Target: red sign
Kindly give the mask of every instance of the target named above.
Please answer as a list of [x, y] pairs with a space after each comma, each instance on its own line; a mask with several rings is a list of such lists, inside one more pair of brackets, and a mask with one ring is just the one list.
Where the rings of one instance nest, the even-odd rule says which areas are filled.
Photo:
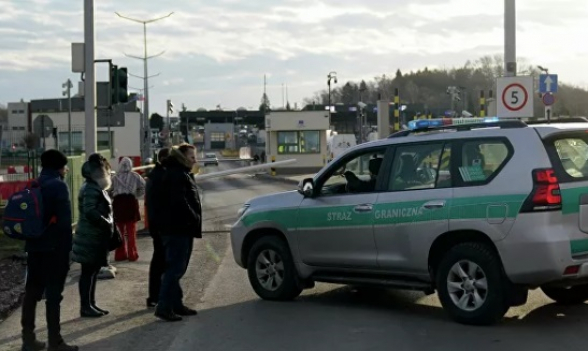
[[511, 111], [518, 111], [524, 108], [528, 102], [529, 96], [527, 91], [524, 86], [518, 83], [514, 83], [509, 85], [503, 90], [502, 97], [502, 101], [505, 108]]

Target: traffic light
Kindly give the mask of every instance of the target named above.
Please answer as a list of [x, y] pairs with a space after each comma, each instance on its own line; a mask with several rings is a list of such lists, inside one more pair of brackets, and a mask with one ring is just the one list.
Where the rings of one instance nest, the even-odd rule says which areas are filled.
[[167, 100], [167, 108], [170, 115], [173, 115], [174, 111], [174, 106], [171, 100]]
[[111, 105], [115, 105], [121, 103], [126, 103], [129, 101], [127, 87], [128, 83], [128, 77], [127, 68], [125, 67], [118, 68], [116, 65], [112, 65], [110, 75]]
[[118, 79], [117, 88], [118, 102], [121, 103], [126, 103], [129, 101], [128, 90], [128, 77], [127, 68], [125, 67], [121, 67], [118, 71]]

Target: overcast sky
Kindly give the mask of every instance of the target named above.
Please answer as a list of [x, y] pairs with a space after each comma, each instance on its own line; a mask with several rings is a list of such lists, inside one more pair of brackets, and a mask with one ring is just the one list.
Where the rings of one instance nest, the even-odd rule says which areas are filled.
[[[165, 100], [171, 98], [178, 110], [183, 102], [189, 109], [214, 108], [219, 103], [224, 110], [240, 107], [257, 109], [263, 90], [263, 74], [268, 76], [267, 90], [272, 106], [282, 106], [282, 82], [288, 86], [288, 96], [292, 105], [326, 86], [326, 76], [331, 71], [337, 71], [340, 84], [348, 80], [372, 79], [376, 76], [394, 73], [398, 67], [404, 72], [425, 67], [452, 67], [484, 55], [503, 52], [503, 0], [497, 0], [228, 0], [178, 0], [166, 2], [155, 0], [96, 0], [96, 58], [112, 58], [116, 64], [127, 67], [133, 75], [143, 76], [143, 62], [123, 55], [143, 56], [143, 25], [118, 18], [114, 12], [141, 19], [154, 18], [175, 12], [170, 18], [148, 25], [148, 49], [150, 55], [166, 50], [164, 55], [149, 61], [149, 75], [161, 74], [150, 80], [151, 112], [165, 113]], [[0, 103], [61, 96], [61, 84], [69, 78], [79, 82], [79, 75], [71, 73], [71, 42], [83, 42], [83, 0], [0, 0]], [[586, 0], [518, 0], [517, 5], [517, 56], [549, 68], [551, 73], [558, 73], [561, 81], [588, 87], [588, 24], [588, 5]], [[143, 80], [130, 77], [129, 86], [143, 88]], [[107, 80], [106, 69], [98, 67], [98, 80]]]

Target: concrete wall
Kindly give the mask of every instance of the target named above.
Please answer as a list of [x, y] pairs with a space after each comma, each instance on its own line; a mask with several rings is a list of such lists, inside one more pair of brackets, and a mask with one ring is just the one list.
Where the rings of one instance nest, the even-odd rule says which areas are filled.
[[[204, 148], [207, 150], [211, 150], [211, 137], [213, 133], [222, 133], [225, 135], [225, 149], [235, 149], [235, 135], [234, 128], [235, 130], [235, 125], [231, 123], [208, 123], [204, 125]], [[227, 133], [230, 138], [226, 138]]]
[[[277, 174], [297, 174], [314, 173], [321, 169], [326, 163], [327, 147], [327, 138], [326, 131], [329, 127], [328, 111], [296, 111], [292, 112], [273, 112], [266, 116], [266, 147], [267, 161], [271, 162], [273, 156], [276, 162], [282, 160], [296, 159], [297, 163], [277, 168]], [[279, 138], [280, 132], [293, 132], [297, 133], [299, 140], [305, 131], [318, 131], [319, 137], [319, 150], [315, 153], [302, 153], [294, 151], [289, 152], [285, 149], [283, 153], [279, 153]]]
[[[114, 150], [113, 159], [117, 159], [120, 156], [140, 156], [140, 118], [141, 114], [137, 112], [125, 112], [125, 119], [124, 126], [114, 126], [110, 128], [113, 133], [113, 140]], [[46, 115], [51, 122], [53, 127], [57, 127], [60, 140], [60, 150], [67, 149], [68, 112], [43, 113], [33, 112], [32, 117], [33, 122], [39, 115]], [[84, 141], [85, 125], [84, 112], [72, 112], [72, 143], [74, 147], [80, 144], [83, 149]], [[57, 147], [55, 140], [51, 135], [45, 139], [45, 143], [47, 149]], [[103, 132], [108, 132], [108, 127], [98, 127], [96, 131]], [[100, 133], [107, 140], [108, 133]]]

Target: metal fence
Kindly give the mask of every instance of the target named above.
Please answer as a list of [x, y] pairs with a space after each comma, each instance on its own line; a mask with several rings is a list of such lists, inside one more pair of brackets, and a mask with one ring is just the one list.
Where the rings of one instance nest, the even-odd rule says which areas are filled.
[[[72, 220], [75, 224], [79, 218], [78, 197], [79, 191], [84, 181], [82, 174], [82, 166], [86, 159], [85, 153], [78, 156], [68, 156], [68, 165], [69, 171], [65, 179], [70, 191], [70, 197], [72, 208]], [[39, 170], [21, 174], [6, 174], [0, 175], [0, 186], [5, 186], [9, 184], [13, 185], [10, 190], [12, 192], [20, 190], [25, 186], [27, 181], [38, 176]], [[111, 158], [110, 151], [109, 150], [99, 151], [107, 159]], [[33, 159], [34, 163], [38, 166], [40, 163], [40, 155], [36, 154]], [[7, 197], [5, 193], [2, 199], [2, 206], [5, 202]]]

